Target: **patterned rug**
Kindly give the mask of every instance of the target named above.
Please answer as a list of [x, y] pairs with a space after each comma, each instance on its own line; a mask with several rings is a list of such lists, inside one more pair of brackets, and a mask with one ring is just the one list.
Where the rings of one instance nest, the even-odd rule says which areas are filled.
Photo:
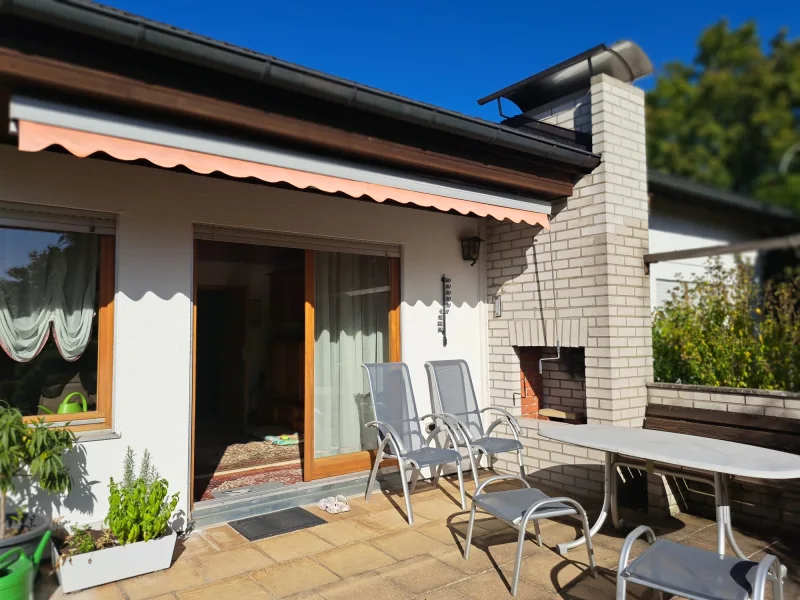
[[299, 460], [287, 465], [281, 465], [225, 474], [215, 474], [208, 483], [202, 495], [201, 500], [210, 500], [215, 498], [214, 492], [227, 490], [273, 482], [277, 482], [286, 485], [296, 484], [302, 481], [302, 470]]
[[283, 446], [264, 441], [250, 441], [245, 443], [221, 444], [211, 444], [204, 447], [197, 446], [195, 460], [197, 477], [210, 476], [217, 476], [243, 469], [259, 467], [295, 460], [299, 461], [302, 456], [303, 443], [292, 446]]

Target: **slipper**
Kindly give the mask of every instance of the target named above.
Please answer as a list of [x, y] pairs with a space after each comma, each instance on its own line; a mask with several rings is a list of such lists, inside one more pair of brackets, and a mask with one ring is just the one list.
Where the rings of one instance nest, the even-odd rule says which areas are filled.
[[351, 508], [347, 499], [347, 498], [342, 495], [337, 495], [335, 499], [336, 503], [340, 506], [340, 512], [350, 512]]
[[321, 510], [328, 512], [330, 512], [329, 509], [337, 501], [332, 497], [331, 497], [321, 499], [316, 506]]

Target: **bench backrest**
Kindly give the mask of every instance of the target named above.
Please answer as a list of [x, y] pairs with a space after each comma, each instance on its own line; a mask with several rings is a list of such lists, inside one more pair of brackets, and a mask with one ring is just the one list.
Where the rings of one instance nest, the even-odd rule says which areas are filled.
[[679, 433], [743, 443], [766, 448], [800, 454], [800, 420], [778, 417], [655, 404], [647, 405], [643, 428]]

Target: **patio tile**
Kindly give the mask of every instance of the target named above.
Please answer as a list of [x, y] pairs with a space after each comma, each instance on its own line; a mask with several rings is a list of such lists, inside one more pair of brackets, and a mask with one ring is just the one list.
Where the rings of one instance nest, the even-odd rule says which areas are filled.
[[333, 545], [305, 530], [302, 530], [287, 534], [268, 538], [253, 543], [260, 549], [277, 562], [282, 562], [316, 554], [334, 548]]
[[250, 578], [245, 575], [240, 576], [229, 579], [207, 586], [177, 593], [178, 600], [270, 600], [269, 594]]
[[679, 513], [665, 519], [658, 519], [652, 522], [653, 529], [657, 536], [674, 541], [679, 541], [705, 528], [716, 525], [713, 521], [685, 513]]
[[206, 583], [199, 568], [190, 561], [179, 563], [166, 570], [153, 573], [119, 582], [120, 587], [130, 600], [142, 600], [146, 598], [151, 598], [174, 591], [183, 590]]
[[[460, 513], [464, 513], [459, 504], [443, 498], [438, 498], [434, 499], [427, 499], [422, 502], [412, 503], [415, 519], [417, 515], [424, 517], [429, 520], [446, 519]], [[467, 519], [469, 514], [467, 510]]]
[[340, 521], [317, 526], [311, 532], [315, 535], [335, 546], [340, 546], [356, 542], [379, 535], [381, 531], [364, 523], [360, 517], [355, 519]]
[[394, 493], [374, 491], [368, 504], [362, 496], [349, 499], [351, 506], [359, 506], [370, 512], [392, 509], [397, 510], [397, 508], [404, 506], [404, 500], [401, 491], [399, 495]]
[[[415, 530], [444, 544], [451, 546], [456, 545], [462, 548], [466, 536], [467, 524], [463, 522], [457, 522], [449, 525], [446, 521], [431, 521], [416, 528]], [[485, 535], [487, 531], [475, 524], [473, 534], [474, 536]]]
[[448, 587], [427, 593], [423, 596], [424, 600], [465, 600], [466, 597], [458, 592], [454, 587]]
[[[516, 553], [518, 541], [518, 534], [517, 530], [508, 527], [504, 530], [490, 533], [486, 535], [474, 537], [472, 543], [471, 554], [478, 552], [488, 554], [491, 560], [498, 564], [514, 560]], [[528, 534], [523, 546], [523, 556], [529, 556], [546, 551], [539, 547], [533, 539], [532, 535]]]
[[407, 530], [413, 527], [415, 528], [430, 521], [423, 516], [419, 515], [414, 511], [415, 522], [413, 526], [409, 526], [405, 511], [399, 511], [394, 508], [390, 508], [385, 510], [372, 512], [358, 520], [381, 532], [385, 532], [401, 530]]
[[[715, 524], [695, 532], [682, 539], [681, 542], [687, 544], [711, 550], [717, 550], [717, 528]], [[766, 541], [742, 534], [738, 532], [734, 531], [734, 538], [741, 549], [746, 556], [751, 556], [766, 548], [776, 541], [774, 537], [770, 541]], [[726, 554], [730, 556], [734, 556], [733, 551], [728, 544]]]
[[542, 588], [558, 592], [581, 578], [585, 572], [588, 576], [588, 568], [585, 563], [586, 559], [585, 554], [579, 558], [580, 562], [566, 558], [549, 551], [545, 551], [534, 556], [523, 558], [521, 566], [520, 577]]
[[[125, 600], [125, 597], [116, 583], [112, 583], [82, 591], [65, 594], [60, 587], [40, 591], [41, 582], [37, 582], [36, 589], [36, 598], [47, 598], [50, 600]], [[44, 594], [40, 595], [42, 591], [48, 595]]]
[[341, 578], [352, 577], [376, 569], [387, 566], [395, 562], [393, 558], [380, 550], [366, 543], [358, 543], [325, 552], [315, 556], [315, 560], [332, 571]]
[[406, 530], [372, 539], [370, 543], [397, 560], [403, 560], [433, 551], [448, 548], [444, 544], [415, 530]]
[[318, 593], [314, 591], [307, 592], [303, 592], [286, 597], [284, 600], [324, 600], [322, 596]]
[[429, 556], [422, 555], [396, 564], [381, 570], [380, 574], [389, 579], [397, 585], [415, 594], [420, 594], [443, 587], [464, 578], [464, 573]]
[[498, 564], [490, 558], [487, 553], [479, 551], [475, 548], [471, 551], [469, 559], [464, 559], [462, 550], [456, 548], [448, 548], [442, 551], [432, 552], [431, 556], [444, 563], [462, 572], [467, 576], [475, 575], [488, 570], [494, 570], [498, 568]]
[[331, 514], [323, 510], [320, 510], [316, 505], [306, 506], [306, 510], [328, 522], [340, 521], [365, 515], [370, 513], [363, 505], [354, 505], [352, 503], [349, 511], [335, 514]]
[[375, 574], [367, 574], [354, 577], [318, 589], [320, 596], [326, 600], [351, 600], [355, 598], [379, 598], [383, 600], [405, 600], [411, 597], [411, 593], [399, 587], [387, 579]]
[[339, 578], [327, 569], [307, 557], [278, 564], [271, 567], [250, 573], [250, 577], [277, 598], [283, 598], [304, 592], [309, 592], [329, 583], [336, 582]]
[[[488, 598], [498, 598], [511, 597], [510, 590], [510, 581], [506, 581], [496, 572], [490, 571], [461, 582], [453, 586], [459, 593], [473, 600], [484, 600]], [[551, 600], [559, 597], [553, 592], [549, 592], [534, 585], [527, 581], [520, 579], [518, 586], [517, 597], [533, 600]], [[511, 578], [510, 571], [508, 577]]]
[[173, 565], [177, 562], [184, 562], [191, 558], [213, 552], [216, 550], [200, 533], [195, 533], [182, 540], [177, 541], [173, 555]]
[[216, 548], [221, 550], [248, 543], [248, 540], [241, 535], [228, 525], [223, 525], [202, 530], [202, 533], [209, 542]]
[[190, 560], [202, 574], [206, 582], [212, 582], [231, 577], [254, 570], [264, 568], [271, 565], [275, 562], [253, 546], [248, 545], [197, 557]]

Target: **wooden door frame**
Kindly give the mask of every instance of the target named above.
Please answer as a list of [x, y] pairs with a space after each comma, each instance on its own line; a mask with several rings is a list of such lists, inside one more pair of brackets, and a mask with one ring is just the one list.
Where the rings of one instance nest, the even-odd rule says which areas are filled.
[[[303, 479], [309, 481], [356, 472], [367, 471], [372, 467], [377, 451], [365, 451], [314, 459], [314, 378], [315, 310], [315, 250], [305, 250], [305, 355], [304, 388], [305, 393]], [[389, 362], [401, 362], [400, 295], [401, 266], [399, 257], [389, 257], [390, 273], [389, 310], [388, 320], [389, 326]], [[381, 466], [389, 466], [397, 462], [392, 460], [383, 460]]]
[[[194, 506], [195, 457], [196, 445], [196, 419], [197, 409], [196, 405], [197, 395], [197, 306], [199, 291], [220, 291], [230, 289], [243, 288], [247, 291], [247, 286], [231, 286], [208, 284], [198, 284], [197, 277], [197, 245], [199, 240], [195, 238], [193, 242], [194, 249], [193, 260], [193, 270], [192, 313], [191, 334], [192, 338], [191, 349], [191, 358], [192, 362], [191, 383], [192, 388], [191, 399], [190, 467], [189, 478], [189, 511], [193, 510]], [[246, 364], [243, 368], [245, 382], [247, 375]], [[245, 384], [244, 393], [246, 403], [247, 388]], [[248, 293], [245, 292], [245, 299]]]

